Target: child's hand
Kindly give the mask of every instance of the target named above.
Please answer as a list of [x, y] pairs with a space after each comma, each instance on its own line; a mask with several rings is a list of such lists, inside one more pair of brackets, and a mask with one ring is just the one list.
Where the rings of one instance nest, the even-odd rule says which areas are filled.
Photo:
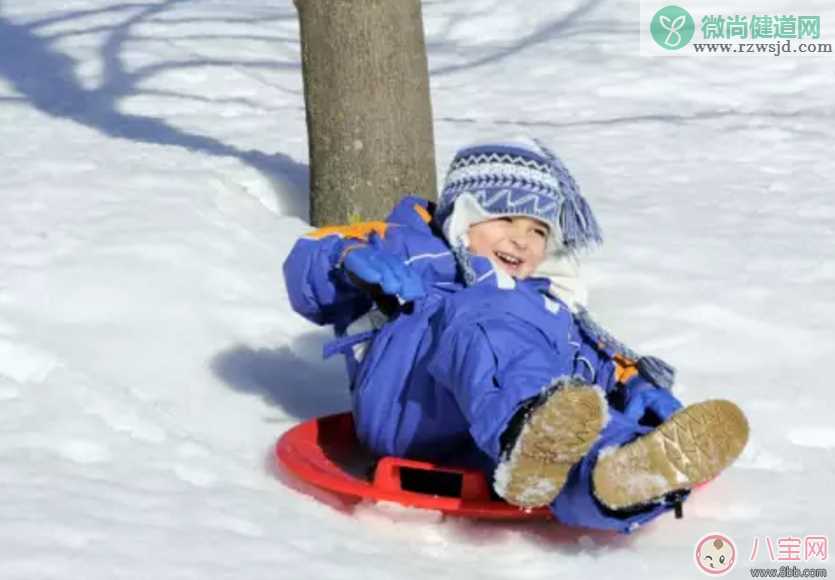
[[628, 400], [624, 413], [627, 417], [637, 422], [641, 419], [647, 410], [652, 411], [662, 422], [666, 420], [683, 406], [667, 389], [657, 387], [653, 385], [642, 384], [629, 393]]
[[398, 296], [405, 301], [410, 301], [425, 295], [425, 289], [422, 279], [398, 257], [380, 248], [372, 246], [361, 246], [350, 250], [344, 258], [342, 265], [345, 270], [363, 282], [378, 285], [385, 294]]

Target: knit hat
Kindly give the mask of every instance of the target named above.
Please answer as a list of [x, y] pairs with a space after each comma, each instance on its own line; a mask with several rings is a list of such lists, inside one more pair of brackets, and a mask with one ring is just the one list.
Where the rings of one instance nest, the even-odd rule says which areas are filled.
[[[576, 250], [602, 241], [600, 229], [586, 201], [580, 194], [576, 182], [559, 159], [537, 140], [526, 139], [509, 143], [485, 143], [464, 148], [456, 153], [446, 178], [434, 218], [442, 228], [467, 283], [474, 284], [475, 277], [468, 249], [468, 229], [472, 224], [502, 216], [526, 216], [546, 222], [550, 229], [546, 257], [532, 276], [549, 278], [551, 292], [577, 313], [586, 305], [587, 293], [580, 274]], [[512, 287], [514, 283], [511, 277], [497, 269], [496, 274], [499, 287]]]
[[440, 198], [436, 216], [448, 237], [455, 237], [448, 222], [455, 206], [464, 197], [469, 198], [467, 205], [476, 207], [489, 218], [512, 215], [532, 217], [541, 220], [550, 226], [553, 240], [557, 246], [571, 252], [603, 241], [600, 228], [586, 200], [581, 196], [576, 182], [557, 156], [536, 139], [522, 143], [488, 143], [471, 146], [458, 151], [450, 166]]

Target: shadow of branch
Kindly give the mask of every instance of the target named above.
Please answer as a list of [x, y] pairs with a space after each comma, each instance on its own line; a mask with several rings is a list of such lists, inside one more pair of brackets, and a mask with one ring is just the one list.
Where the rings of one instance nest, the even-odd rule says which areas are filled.
[[[525, 36], [507, 46], [478, 57], [463, 63], [443, 66], [431, 69], [429, 74], [434, 77], [471, 69], [498, 62], [508, 57], [547, 41], [553, 40], [555, 36], [565, 33], [585, 16], [604, 1], [602, 0], [588, 0], [558, 20], [546, 23]], [[442, 46], [438, 43], [430, 42], [427, 46], [434, 47]], [[458, 47], [448, 47], [448, 49], [452, 49], [457, 53], [461, 52]]]
[[[36, 109], [53, 117], [71, 120], [107, 136], [152, 144], [179, 147], [214, 156], [236, 158], [264, 175], [283, 196], [282, 204], [286, 213], [304, 219], [307, 213], [308, 167], [285, 154], [242, 149], [213, 137], [178, 128], [161, 118], [120, 112], [120, 101], [125, 98], [145, 93], [139, 86], [151, 76], [171, 70], [217, 66], [245, 69], [278, 70], [299, 68], [300, 64], [267, 60], [203, 59], [199, 58], [155, 64], [136, 71], [127, 72], [121, 58], [125, 43], [133, 39], [132, 28], [190, 0], [166, 0], [154, 4], [128, 3], [92, 10], [70, 12], [23, 24], [13, 22], [0, 13], [0, 54], [15, 55], [15, 58], [0, 58], [0, 77], [6, 80], [19, 97]], [[103, 69], [103, 81], [98, 88], [85, 88], [78, 76], [79, 62], [54, 47], [54, 41], [36, 34], [36, 30], [51, 24], [72, 22], [90, 16], [105, 14], [119, 15], [125, 12], [135, 12], [118, 24], [111, 27], [100, 53]], [[276, 19], [285, 19], [291, 16], [279, 15]], [[169, 91], [167, 96], [175, 97], [177, 93]], [[189, 95], [179, 95], [185, 100]]]

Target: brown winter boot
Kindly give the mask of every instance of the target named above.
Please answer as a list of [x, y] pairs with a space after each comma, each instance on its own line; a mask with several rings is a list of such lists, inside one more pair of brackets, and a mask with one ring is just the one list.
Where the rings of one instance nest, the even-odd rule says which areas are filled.
[[508, 447], [504, 460], [498, 466], [494, 475], [494, 490], [510, 504], [526, 508], [540, 507], [550, 504], [557, 496], [565, 484], [570, 468], [582, 458], [597, 439], [608, 418], [607, 405], [604, 394], [600, 389], [572, 379], [560, 386], [528, 414], [522, 417], [519, 433]]
[[747, 443], [749, 432], [748, 422], [740, 409], [733, 403], [723, 400], [710, 400], [685, 407], [651, 432], [621, 447], [602, 451], [592, 474], [594, 493], [601, 502], [613, 510], [640, 505], [659, 498], [672, 491], [689, 489], [715, 477], [738, 457]]

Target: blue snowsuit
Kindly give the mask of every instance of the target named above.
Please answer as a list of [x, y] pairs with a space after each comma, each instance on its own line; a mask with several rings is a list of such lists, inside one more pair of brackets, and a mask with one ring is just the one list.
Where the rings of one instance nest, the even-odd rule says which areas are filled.
[[[645, 381], [631, 360], [585, 332], [565, 303], [548, 294], [549, 280], [540, 277], [518, 280], [514, 289], [498, 289], [492, 263], [484, 257], [468, 257], [477, 282], [465, 286], [454, 255], [432, 222], [427, 200], [407, 196], [396, 206], [387, 221], [318, 230], [297, 241], [283, 267], [290, 300], [295, 310], [316, 324], [332, 324], [339, 338], [326, 347], [326, 354], [343, 353], [347, 359], [357, 436], [373, 453], [478, 466], [491, 475], [501, 458], [501, 435], [521, 405], [553, 384], [556, 379], [574, 376], [602, 387], [609, 401], [609, 421], [585, 458], [572, 469], [566, 485], [550, 507], [556, 518], [564, 524], [628, 532], [673, 507], [663, 502], [626, 513], [610, 511], [597, 500], [591, 490], [591, 474], [599, 451], [604, 447], [623, 444], [651, 430], [651, 426], [632, 421], [621, 414], [622, 385]], [[424, 280], [429, 292], [377, 328], [367, 325], [364, 331], [353, 332], [367, 320], [373, 305], [366, 292], [356, 287], [337, 264], [346, 247], [369, 240], [402, 258]]]

